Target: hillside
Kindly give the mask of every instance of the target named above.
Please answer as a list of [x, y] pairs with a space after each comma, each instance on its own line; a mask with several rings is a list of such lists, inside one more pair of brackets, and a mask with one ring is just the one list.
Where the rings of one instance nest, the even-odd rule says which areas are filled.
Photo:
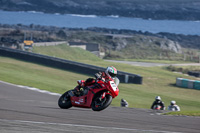
[[126, 35], [109, 34], [101, 33], [97, 33], [89, 31], [77, 31], [69, 35], [70, 41], [74, 41], [78, 40], [81, 41], [97, 43], [101, 44], [102, 51], [106, 52], [106, 54], [105, 58], [124, 59], [130, 59], [137, 58], [142, 59], [140, 58], [147, 59], [159, 59], [161, 53], [163, 56], [163, 60], [165, 56], [166, 58], [164, 59], [171, 58], [167, 56], [177, 56], [182, 53], [182, 50], [180, 44], [176, 42], [166, 39], [150, 36], [146, 36], [138, 34]]
[[198, 0], [141, 0], [100, 0], [102, 1], [94, 0], [55, 0], [16, 0], [0, 0], [0, 10], [17, 11], [35, 11], [49, 13], [73, 14], [97, 15], [102, 16], [108, 16], [112, 15], [116, 16], [131, 17], [149, 19], [163, 19], [186, 20], [200, 20], [200, 1]]
[[45, 46], [35, 47], [33, 48], [33, 52], [55, 57], [62, 58], [69, 60], [80, 61], [84, 62], [87, 61], [101, 61], [103, 60], [99, 58], [95, 55], [89, 52], [90, 51], [83, 50], [80, 48], [72, 48], [69, 46], [65, 44], [61, 44], [63, 45], [53, 46], [47, 46], [49, 47]]
[[62, 28], [50, 26], [46, 26], [34, 25], [32, 24], [28, 26], [19, 24], [15, 25], [0, 24], [0, 46], [8, 46], [12, 47], [12, 45], [16, 45], [16, 47], [20, 49], [20, 43], [23, 43], [24, 38], [24, 34], [26, 31], [27, 35], [33, 34], [33, 42], [41, 42], [64, 41], [78, 42], [89, 43], [95, 43], [100, 44], [100, 50], [106, 54], [104, 58], [121, 59], [145, 59], [168, 60], [187, 60], [197, 62], [199, 57], [198, 53], [200, 48], [199, 46], [200, 36], [190, 36], [165, 33], [161, 33], [155, 34], [146, 32], [127, 30], [108, 29], [102, 28], [90, 28], [86, 29], [70, 28]]

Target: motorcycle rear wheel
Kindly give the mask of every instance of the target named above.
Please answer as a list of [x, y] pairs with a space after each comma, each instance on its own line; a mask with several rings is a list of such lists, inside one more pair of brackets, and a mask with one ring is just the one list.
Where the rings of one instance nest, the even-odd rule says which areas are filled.
[[58, 106], [62, 109], [67, 109], [71, 107], [72, 107], [71, 100], [70, 99], [70, 95], [69, 97], [68, 92], [66, 92], [59, 98], [58, 102]]
[[95, 98], [94, 99], [92, 102], [91, 106], [93, 111], [100, 111], [106, 108], [111, 104], [112, 100], [112, 96], [110, 95], [106, 95], [105, 98], [100, 101], [100, 99], [99, 101], [100, 96], [98, 96]]

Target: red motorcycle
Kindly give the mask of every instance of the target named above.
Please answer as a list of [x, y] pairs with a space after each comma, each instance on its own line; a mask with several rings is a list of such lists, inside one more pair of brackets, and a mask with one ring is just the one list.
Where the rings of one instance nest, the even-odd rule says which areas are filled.
[[63, 109], [67, 109], [73, 106], [75, 107], [88, 108], [92, 108], [93, 111], [100, 111], [108, 107], [111, 103], [113, 98], [117, 97], [119, 92], [118, 86], [119, 82], [119, 80], [117, 77], [113, 80], [111, 77], [107, 82], [102, 81], [102, 79], [94, 79], [95, 81], [95, 83], [93, 83], [84, 87], [84, 90], [82, 94], [78, 95], [75, 93], [77, 93], [75, 89], [67, 91], [59, 98], [58, 102], [58, 106]]

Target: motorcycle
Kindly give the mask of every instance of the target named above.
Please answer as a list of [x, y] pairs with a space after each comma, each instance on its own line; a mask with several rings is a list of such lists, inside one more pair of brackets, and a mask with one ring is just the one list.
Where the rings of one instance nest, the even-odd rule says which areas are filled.
[[119, 80], [117, 77], [113, 79], [111, 78], [106, 82], [105, 83], [103, 79], [93, 79], [96, 81], [92, 84], [90, 84], [85, 87], [84, 86], [84, 90], [82, 94], [78, 95], [75, 89], [67, 91], [62, 95], [61, 96], [58, 101], [58, 106], [62, 109], [67, 109], [72, 107], [91, 108], [92, 108], [93, 111], [99, 111], [103, 110], [108, 107], [111, 103], [113, 98], [117, 97], [119, 92], [118, 86], [119, 82]]
[[160, 105], [156, 105], [152, 108], [155, 110], [161, 110], [162, 107]]

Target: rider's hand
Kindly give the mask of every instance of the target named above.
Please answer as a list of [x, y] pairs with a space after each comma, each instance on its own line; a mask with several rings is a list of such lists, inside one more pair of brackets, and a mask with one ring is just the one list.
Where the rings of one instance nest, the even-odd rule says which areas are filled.
[[105, 78], [101, 78], [102, 81], [105, 82], [106, 82]]
[[95, 75], [96, 79], [101, 79], [101, 74], [100, 73], [96, 73]]

